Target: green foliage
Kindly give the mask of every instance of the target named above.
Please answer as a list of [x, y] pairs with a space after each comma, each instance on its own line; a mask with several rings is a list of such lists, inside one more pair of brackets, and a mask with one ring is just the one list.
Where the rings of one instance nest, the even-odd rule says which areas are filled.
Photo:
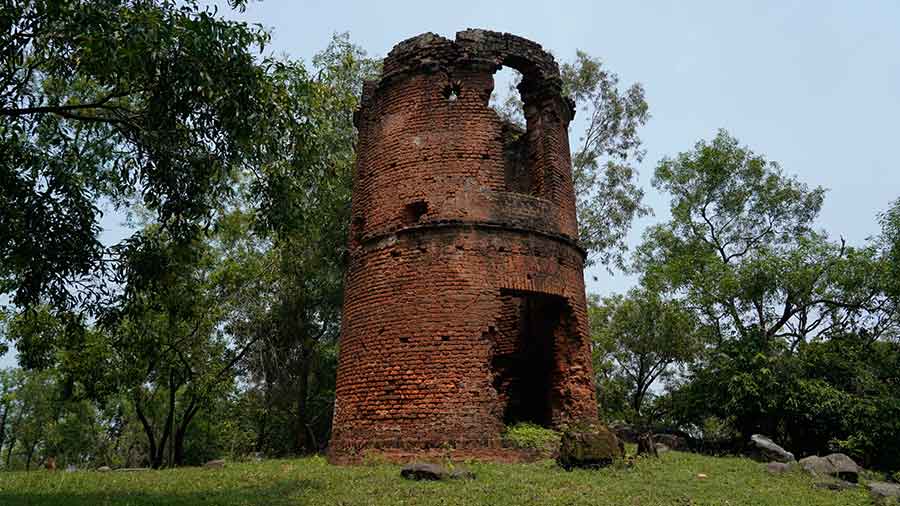
[[[674, 371], [674, 365], [686, 363], [693, 359], [700, 347], [698, 323], [693, 314], [677, 300], [665, 300], [657, 294], [644, 289], [634, 289], [625, 296], [612, 296], [599, 301], [594, 298], [590, 299], [589, 312], [594, 349], [595, 371], [616, 375], [627, 390], [631, 412], [627, 419], [639, 417], [646, 397], [650, 388], [656, 381], [668, 379]], [[616, 383], [601, 376], [600, 389]]]
[[506, 428], [503, 434], [504, 444], [514, 448], [523, 449], [529, 449], [542, 451], [551, 450], [558, 448], [561, 438], [561, 434], [554, 430], [550, 429], [528, 422], [520, 422]]
[[[87, 224], [63, 218], [79, 238], [14, 228], [13, 237], [63, 238], [66, 246], [83, 248], [64, 261], [81, 259], [76, 268], [39, 264], [58, 253], [51, 243], [1, 252], [9, 271], [0, 271], [0, 290], [15, 291], [19, 312], [2, 321], [4, 341], [16, 343], [22, 366], [38, 370], [56, 370], [66, 388], [62, 395], [118, 404], [116, 441], [125, 438], [129, 450], [104, 454], [101, 459], [156, 466], [198, 462], [208, 456], [260, 451], [281, 454], [322, 449], [330, 430], [355, 134], [352, 118], [363, 82], [379, 70], [379, 65], [341, 34], [307, 66], [299, 62], [257, 58], [252, 53], [269, 39], [259, 28], [226, 21], [194, 3], [112, 1], [60, 6], [42, 2], [17, 12], [22, 23], [55, 23], [67, 31], [75, 28], [59, 15], [80, 16], [84, 37], [70, 42], [73, 51], [105, 51], [105, 69], [75, 65], [66, 75], [85, 82], [82, 90], [93, 97], [51, 103], [50, 94], [65, 91], [41, 62], [50, 57], [33, 48], [36, 64], [29, 94], [41, 109], [0, 102], [0, 114], [22, 125], [51, 120], [59, 129], [49, 141], [28, 132], [16, 142], [51, 143], [34, 157], [37, 165], [56, 155], [52, 142], [67, 142], [80, 151], [82, 177], [72, 182], [86, 200], [59, 202], [53, 212], [64, 218], [65, 205], [77, 212], [104, 199], [127, 211], [138, 232], [108, 250], [89, 251], [96, 243], [98, 209], [83, 213]], [[105, 152], [77, 132], [101, 128], [117, 149]], [[47, 275], [64, 288], [17, 277], [17, 269]], [[46, 177], [12, 160], [7, 168], [12, 176]], [[0, 198], [13, 212], [31, 213], [28, 202]], [[235, 376], [244, 373], [244, 390], [233, 392]], [[84, 274], [94, 277], [92, 283], [70, 283]], [[34, 305], [33, 300], [46, 294], [51, 305]], [[156, 73], [161, 68], [173, 72], [162, 81]], [[108, 28], [123, 41], [98, 32]], [[135, 33], [117, 33], [123, 25]], [[75, 132], [75, 141], [60, 137]]]
[[[813, 229], [825, 192], [820, 188], [811, 189], [723, 131], [712, 142], [700, 141], [693, 150], [659, 162], [653, 185], [671, 195], [671, 221], [650, 228], [635, 260], [645, 287], [678, 296], [694, 312], [709, 335], [704, 350], [659, 405], [680, 426], [692, 433], [734, 433], [743, 441], [753, 433], [765, 433], [784, 443], [798, 455], [843, 450], [868, 466], [896, 469], [898, 440], [897, 401], [898, 305], [892, 289], [892, 212], [882, 215], [883, 235], [860, 248], [836, 243]], [[711, 418], [724, 423], [723, 430], [709, 431], [703, 424]]]
[[[399, 478], [399, 466], [383, 464], [351, 467], [330, 465], [321, 457], [253, 463], [228, 463], [223, 470], [192, 468], [134, 473], [0, 473], [0, 501], [5, 504], [85, 506], [99, 504], [127, 504], [132, 506], [201, 505], [233, 506], [251, 504], [282, 506], [301, 504], [341, 504], [349, 506], [396, 505], [490, 505], [494, 506], [549, 505], [585, 505], [608, 506], [627, 504], [650, 506], [688, 505], [775, 506], [798, 504], [813, 506], [860, 506], [872, 504], [868, 492], [862, 487], [838, 493], [813, 487], [813, 480], [803, 472], [770, 476], [759, 463], [740, 458], [714, 458], [678, 452], [667, 452], [658, 459], [639, 459], [630, 467], [564, 471], [550, 461], [528, 464], [467, 463], [478, 479], [452, 482], [414, 482]], [[695, 477], [701, 472], [709, 476], [704, 481]]]
[[[561, 64], [563, 94], [574, 99], [578, 116], [572, 126], [581, 124], [580, 115], [587, 116], [584, 131], [579, 135], [577, 147], [573, 148], [572, 163], [580, 243], [591, 255], [588, 260], [589, 264], [597, 261], [608, 266], [624, 267], [624, 256], [627, 251], [625, 239], [634, 219], [649, 215], [651, 210], [642, 204], [644, 192], [637, 184], [637, 165], [641, 162], [644, 153], [638, 131], [649, 119], [649, 109], [641, 84], [634, 84], [626, 89], [620, 89], [618, 76], [604, 67], [601, 60], [577, 50], [574, 61]], [[500, 99], [494, 106], [501, 118], [524, 128], [523, 104], [516, 90], [517, 82], [510, 84], [505, 97]]]
[[578, 147], [573, 150], [572, 161], [580, 242], [593, 256], [589, 262], [596, 260], [607, 266], [624, 267], [624, 256], [627, 251], [625, 239], [634, 219], [649, 215], [651, 210], [642, 204], [644, 192], [637, 184], [637, 165], [642, 161], [644, 153], [638, 131], [649, 119], [649, 109], [641, 84], [634, 84], [620, 91], [618, 75], [604, 68], [601, 60], [578, 50], [574, 62], [561, 65], [564, 93], [575, 100], [576, 108], [588, 118], [585, 130], [579, 137]]
[[[87, 305], [98, 310], [109, 303], [105, 298], [111, 262], [118, 260], [119, 247], [105, 248], [98, 239], [101, 206], [108, 202], [118, 209], [136, 200], [146, 207], [177, 241], [189, 240], [208, 225], [210, 214], [230, 191], [233, 172], [257, 164], [263, 132], [258, 125], [274, 116], [270, 75], [257, 56], [270, 38], [262, 28], [226, 20], [196, 2], [113, 0], [75, 2], [51, 0], [35, 2], [4, 2], [0, 8], [0, 43], [4, 48], [0, 70], [0, 236], [0, 293], [13, 293], [13, 303], [24, 308], [45, 300], [55, 306]], [[136, 248], [138, 237], [128, 243]]]

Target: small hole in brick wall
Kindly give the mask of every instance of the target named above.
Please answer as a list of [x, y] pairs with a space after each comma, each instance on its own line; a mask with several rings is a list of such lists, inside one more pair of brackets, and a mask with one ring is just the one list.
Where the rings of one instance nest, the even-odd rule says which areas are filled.
[[354, 231], [354, 235], [353, 236], [356, 241], [362, 240], [363, 234], [365, 228], [366, 222], [365, 218], [361, 216], [357, 216], [352, 219], [352, 227]]
[[409, 343], [410, 339], [409, 337], [400, 337], [400, 342], [403, 343]]
[[455, 82], [445, 86], [442, 91], [442, 94], [444, 98], [451, 102], [455, 102], [459, 99], [461, 92], [461, 86], [459, 82]]
[[392, 257], [399, 257], [401, 256], [401, 252], [398, 250], [392, 250], [390, 253]]
[[404, 205], [403, 218], [404, 224], [409, 225], [417, 223], [428, 211], [428, 205], [426, 201], [420, 200]]
[[450, 336], [444, 335], [445, 336], [441, 336], [441, 340], [444, 341], [448, 341], [450, 340]]

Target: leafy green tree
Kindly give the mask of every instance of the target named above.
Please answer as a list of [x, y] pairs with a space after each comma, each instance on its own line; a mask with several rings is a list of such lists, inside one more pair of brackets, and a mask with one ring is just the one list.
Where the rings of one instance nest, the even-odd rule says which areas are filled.
[[870, 249], [857, 249], [829, 241], [826, 236], [813, 230], [813, 223], [822, 205], [824, 189], [811, 189], [794, 178], [785, 175], [778, 165], [742, 146], [723, 130], [711, 142], [699, 142], [694, 150], [661, 161], [653, 181], [655, 187], [672, 195], [670, 221], [650, 228], [637, 255], [637, 265], [649, 286], [680, 294], [702, 317], [720, 342], [732, 338], [785, 339], [795, 348], [799, 342], [833, 330], [836, 326], [851, 325], [864, 309], [876, 310], [882, 289], [870, 269], [876, 252]]
[[[335, 36], [327, 48], [313, 58], [311, 68], [285, 67], [280, 75], [290, 90], [303, 86], [305, 91], [285, 95], [295, 112], [284, 117], [304, 116], [303, 129], [294, 128], [298, 137], [282, 137], [283, 144], [272, 148], [273, 161], [263, 166], [264, 176], [255, 180], [266, 185], [252, 188], [248, 196], [257, 211], [249, 224], [266, 243], [263, 248], [239, 247], [240, 260], [258, 271], [266, 286], [240, 321], [233, 322], [246, 341], [258, 336], [258, 343], [248, 362], [255, 387], [261, 389], [264, 405], [260, 412], [261, 437], [258, 450], [306, 452], [322, 449], [330, 430], [336, 357], [336, 340], [339, 331], [351, 191], [355, 135], [352, 116], [361, 94], [363, 80], [377, 76], [381, 63], [371, 59], [344, 34]], [[293, 434], [279, 437], [274, 433], [287, 427]], [[290, 445], [266, 443], [273, 439], [289, 441]], [[245, 237], [238, 227], [235, 237]]]
[[[652, 211], [641, 203], [644, 193], [637, 183], [637, 165], [642, 161], [644, 153], [638, 131], [649, 119], [649, 109], [641, 84], [634, 84], [625, 89], [620, 89], [618, 75], [605, 68], [601, 60], [578, 50], [574, 61], [561, 64], [561, 73], [564, 94], [573, 98], [578, 111], [587, 117], [584, 130], [579, 136], [577, 146], [573, 148], [572, 163], [580, 243], [590, 252], [589, 262], [597, 261], [608, 266], [624, 267], [624, 256], [627, 251], [625, 240], [634, 219], [648, 215]], [[523, 104], [516, 90], [516, 82], [510, 84], [505, 96], [497, 100], [494, 105], [503, 120], [524, 126]], [[572, 126], [581, 124], [577, 117]]]
[[653, 185], [672, 195], [670, 221], [649, 229], [635, 261], [648, 288], [674, 294], [696, 314], [712, 338], [664, 404], [683, 426], [699, 428], [711, 417], [734, 427], [743, 439], [755, 432], [770, 434], [802, 453], [841, 449], [870, 460], [876, 453], [874, 440], [886, 445], [892, 425], [875, 411], [894, 414], [893, 363], [898, 316], [895, 297], [891, 293], [890, 234], [859, 247], [832, 241], [813, 227], [825, 193], [821, 188], [812, 189], [783, 173], [778, 165], [744, 147], [724, 131], [711, 141], [698, 143], [692, 151], [661, 161]]
[[[188, 240], [209, 224], [210, 211], [230, 192], [232, 171], [255, 164], [261, 124], [274, 114], [267, 66], [256, 56], [270, 38], [261, 28], [226, 20], [194, 1], [95, 0], [87, 1], [42, 0], [0, 4], [0, 184], [0, 293], [12, 294], [12, 302], [21, 309], [44, 302], [63, 307], [88, 304], [105, 305], [109, 266], [119, 260], [120, 247], [104, 248], [98, 237], [101, 208], [108, 204], [118, 210], [136, 200], [146, 207], [176, 240]], [[243, 7], [244, 1], [232, 0], [232, 6]]]
[[[108, 369], [116, 372], [105, 381], [117, 384], [117, 391], [127, 391], [147, 437], [151, 464], [155, 469], [164, 465], [181, 465], [185, 458], [185, 438], [195, 417], [215, 399], [229, 392], [242, 361], [255, 342], [236, 341], [224, 326], [239, 300], [253, 296], [253, 285], [230, 270], [231, 265], [219, 263], [220, 255], [209, 242], [196, 242], [191, 249], [172, 243], [153, 250], [166, 252], [165, 256], [152, 258], [160, 270], [149, 289], [133, 293], [123, 307], [124, 313], [118, 326], [107, 338], [106, 357]], [[163, 234], [152, 225], [147, 234]], [[147, 270], [138, 264], [133, 271], [143, 273]]]
[[592, 337], [599, 347], [606, 349], [615, 369], [625, 381], [628, 391], [630, 407], [635, 416], [640, 419], [648, 392], [656, 382], [669, 378], [675, 371], [675, 366], [686, 363], [693, 359], [700, 347], [699, 326], [693, 314], [678, 301], [664, 299], [657, 293], [638, 288], [631, 291], [625, 296], [617, 295], [606, 298], [591, 311], [592, 321]]
[[0, 456], [2, 458], [3, 450], [7, 441], [11, 419], [11, 414], [13, 409], [15, 380], [11, 369], [0, 369]]

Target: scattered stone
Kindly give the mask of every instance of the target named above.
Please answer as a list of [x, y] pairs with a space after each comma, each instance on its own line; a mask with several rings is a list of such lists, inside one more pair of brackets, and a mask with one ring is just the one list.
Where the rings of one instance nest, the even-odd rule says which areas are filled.
[[695, 476], [699, 479], [703, 480], [708, 478], [708, 475], [707, 475], [703, 473], [699, 473]]
[[854, 483], [858, 483], [858, 475], [861, 469], [853, 460], [844, 454], [836, 453], [825, 457], [813, 456], [807, 457], [798, 461], [804, 470], [815, 476], [829, 476]]
[[780, 462], [771, 462], [767, 464], [767, 471], [772, 474], [783, 474], [788, 472], [792, 470], [792, 465]]
[[72, 464], [68, 464], [65, 469], [65, 472], [69, 473], [74, 472], [77, 470], [76, 466]]
[[608, 429], [600, 425], [591, 425], [570, 429], [564, 432], [562, 437], [559, 456], [557, 460], [560, 466], [567, 470], [574, 468], [598, 468], [605, 467], [624, 456], [621, 443], [615, 435]]
[[412, 463], [403, 467], [401, 471], [401, 476], [407, 479], [419, 481], [422, 480], [435, 481], [444, 479], [448, 477], [449, 473], [446, 468], [438, 464], [426, 463]]
[[900, 499], [900, 484], [884, 482], [868, 482], [867, 486], [871, 494], [876, 501], [883, 501], [894, 498]]
[[672, 450], [681, 451], [686, 451], [690, 449], [690, 444], [686, 438], [675, 434], [654, 434], [653, 438], [655, 442], [663, 444]]
[[637, 446], [637, 455], [644, 455], [652, 457], [658, 457], [658, 453], [654, 444], [653, 437], [651, 433], [646, 433], [639, 436]]
[[845, 481], [856, 483], [858, 482], [858, 476], [861, 469], [850, 457], [842, 453], [834, 453], [827, 456], [826, 459], [833, 465], [835, 470], [833, 476]]
[[856, 488], [855, 484], [840, 480], [829, 480], [815, 483], [813, 487], [820, 489], [825, 489], [835, 491], [842, 491], [851, 489]]
[[464, 467], [456, 467], [450, 470], [440, 464], [426, 463], [412, 463], [405, 466], [401, 469], [401, 476], [406, 479], [418, 481], [432, 481], [461, 479], [463, 480], [476, 478], [475, 473]]
[[451, 471], [450, 475], [450, 479], [469, 480], [474, 480], [476, 477], [475, 473], [467, 468], [463, 467], [456, 467]]
[[751, 435], [751, 446], [750, 457], [763, 462], [772, 461], [785, 463], [795, 461], [794, 455], [773, 442], [769, 437], [757, 434]]
[[665, 444], [658, 442], [654, 444], [658, 455], [666, 452], [671, 451], [671, 448]]
[[833, 466], [825, 458], [817, 456], [809, 456], [800, 460], [799, 463], [804, 470], [815, 476], [828, 476], [833, 470]]
[[640, 433], [631, 425], [621, 421], [617, 421], [610, 424], [608, 427], [616, 436], [620, 440], [627, 443], [636, 444]]
[[220, 469], [225, 467], [225, 461], [221, 459], [216, 459], [218, 460], [213, 460], [206, 462], [203, 466], [204, 468], [213, 469]]
[[108, 466], [102, 466], [98, 468], [95, 470], [98, 472], [110, 472], [112, 469]]

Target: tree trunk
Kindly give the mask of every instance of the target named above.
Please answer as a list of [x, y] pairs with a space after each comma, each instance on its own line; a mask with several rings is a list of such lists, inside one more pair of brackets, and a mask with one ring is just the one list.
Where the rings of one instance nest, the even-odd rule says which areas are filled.
[[175, 432], [173, 442], [174, 454], [173, 465], [180, 466], [184, 464], [184, 441], [187, 430], [191, 422], [199, 410], [199, 405], [196, 398], [192, 398], [191, 402], [183, 415], [181, 423]]
[[34, 441], [29, 448], [27, 455], [26, 464], [26, 471], [30, 471], [30, 466], [37, 443], [37, 441]]
[[310, 450], [307, 435], [307, 421], [309, 378], [311, 367], [311, 352], [305, 351], [301, 358], [300, 371], [297, 388], [297, 406], [295, 434], [295, 451], [299, 454], [307, 453]]
[[255, 451], [260, 453], [264, 451], [265, 443], [267, 436], [269, 414], [271, 410], [271, 396], [269, 390], [271, 387], [267, 380], [265, 383], [264, 400], [264, 408], [262, 416], [257, 425], [257, 435], [255, 447]]
[[134, 400], [136, 413], [141, 423], [148, 440], [150, 462], [152, 467], [156, 463], [157, 448], [154, 430], [149, 421], [144, 414], [137, 394]]
[[0, 417], [0, 450], [1, 452], [4, 445], [5, 439], [5, 431], [9, 410], [9, 406], [8, 404], [4, 406], [3, 414]]
[[636, 415], [639, 417], [641, 413], [641, 409], [646, 392], [647, 386], [642, 382], [638, 382], [636, 385], [636, 389], [634, 394], [632, 397], [632, 407], [634, 410]]
[[169, 372], [169, 388], [168, 411], [164, 427], [163, 433], [158, 446], [157, 451], [152, 460], [151, 465], [154, 469], [158, 469], [162, 467], [165, 461], [167, 445], [170, 436], [174, 425], [174, 421], [176, 398], [176, 389], [174, 383], [174, 372]]
[[11, 439], [11, 444], [7, 447], [7, 451], [5, 460], [5, 464], [4, 469], [9, 470], [11, 462], [11, 455], [13, 448], [15, 444], [15, 438]]

